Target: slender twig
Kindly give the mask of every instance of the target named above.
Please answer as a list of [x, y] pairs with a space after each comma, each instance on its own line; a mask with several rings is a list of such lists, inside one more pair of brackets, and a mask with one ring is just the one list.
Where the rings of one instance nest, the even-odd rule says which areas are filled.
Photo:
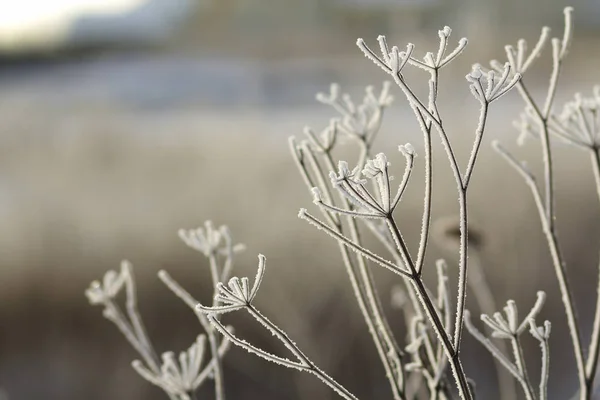
[[[585, 367], [586, 379], [586, 385], [588, 388], [588, 392], [592, 392], [593, 388], [600, 355], [600, 264], [598, 267], [598, 285], [596, 293], [596, 303], [593, 324], [593, 328], [590, 343], [590, 347]], [[592, 153], [592, 162], [597, 192], [600, 202], [600, 154], [598, 148], [593, 146], [590, 149]]]
[[[414, 111], [416, 115], [424, 137], [425, 178], [424, 201], [421, 229], [418, 252], [417, 253], [416, 270], [420, 275], [422, 271], [429, 238], [429, 232], [431, 221], [432, 195], [432, 178], [433, 170], [431, 133], [432, 121], [425, 122], [423, 115], [416, 107]], [[430, 89], [430, 109], [436, 109], [435, 102], [437, 98], [437, 70], [432, 75], [431, 79], [432, 83]], [[435, 114], [439, 117], [436, 110]]]
[[[378, 300], [371, 275], [362, 258], [358, 258], [360, 276], [356, 272], [347, 247], [339, 241], [338, 244], [343, 262], [360, 309], [388, 378], [392, 391], [395, 400], [404, 399], [404, 371], [402, 367], [401, 353], [394, 339], [389, 326], [382, 312], [381, 304]], [[313, 155], [310, 147], [304, 146], [302, 153], [298, 152], [293, 139], [290, 139], [290, 144], [296, 164], [309, 190], [315, 185], [301, 156], [307, 156], [313, 167], [312, 170], [326, 192], [331, 200], [328, 187], [324, 182], [323, 172]], [[342, 235], [342, 227], [336, 215], [323, 210], [323, 214], [330, 224]], [[325, 160], [329, 168], [333, 169], [333, 161], [329, 153], [325, 151]], [[341, 196], [342, 201], [349, 207], [348, 200]], [[353, 226], [354, 222], [351, 217], [348, 222]]]
[[521, 384], [522, 382], [523, 389], [528, 400], [535, 400], [535, 395], [533, 389], [527, 370], [524, 357], [522, 347], [517, 333], [511, 339], [511, 344], [515, 360], [515, 364], [520, 374], [523, 378]]
[[[482, 313], [492, 315], [497, 309], [496, 303], [493, 296], [492, 291], [486, 278], [479, 256], [479, 249], [475, 248], [475, 250], [470, 256], [471, 260], [469, 268], [469, 277], [467, 281], [476, 301], [479, 306]], [[513, 399], [516, 394], [515, 380], [505, 371], [501, 362], [496, 358], [494, 358], [496, 366], [498, 383], [502, 399]], [[506, 341], [500, 341], [497, 345], [500, 351], [505, 352], [509, 351]]]
[[591, 147], [590, 148], [592, 167], [593, 171], [595, 180], [595, 184], [599, 202], [600, 202], [600, 146], [596, 145]]
[[[215, 391], [215, 400], [225, 400], [224, 383], [222, 365], [218, 351], [219, 345], [219, 338], [216, 334], [216, 330], [211, 327], [206, 333], [207, 333], [209, 344], [214, 361], [214, 366], [213, 370]], [[218, 293], [217, 287], [220, 280], [220, 275], [215, 252], [214, 252], [209, 255], [209, 260], [213, 289], [213, 297]], [[217, 300], [213, 298], [213, 306], [217, 306]]]
[[586, 372], [583, 351], [581, 343], [579, 323], [574, 304], [572, 291], [567, 277], [566, 270], [555, 233], [550, 222], [546, 217], [546, 210], [534, 176], [505, 149], [496, 141], [493, 144], [495, 150], [522, 176], [532, 193], [539, 215], [543, 231], [550, 249], [552, 261], [558, 281], [567, 318], [572, 345], [573, 345], [580, 388], [580, 400], [589, 399], [589, 391], [586, 376]]
[[138, 310], [137, 303], [137, 292], [131, 265], [129, 262], [123, 262], [122, 266], [125, 277], [126, 301], [126, 309], [135, 336], [148, 355], [146, 359], [152, 359], [155, 364], [159, 364], [159, 359], [150, 341]]
[[549, 364], [550, 363], [549, 344], [549, 338], [551, 325], [549, 321], [545, 321], [544, 326], [540, 328], [538, 328], [533, 318], [529, 319], [528, 320], [530, 327], [530, 333], [539, 341], [542, 355], [542, 361], [539, 388], [539, 400], [547, 400], [548, 396]]
[[353, 242], [348, 238], [333, 230], [327, 225], [310, 214], [305, 209], [301, 209], [298, 215], [298, 217], [307, 221], [319, 229], [321, 229], [335, 239], [339, 241], [349, 248], [365, 258], [375, 262], [384, 267], [404, 277], [411, 277], [410, 273], [399, 266], [385, 259]]
[[[429, 319], [438, 338], [441, 342], [443, 346], [457, 384], [460, 395], [462, 399], [472, 399], [472, 394], [457, 351], [456, 350], [448, 333], [445, 329], [437, 310], [433, 304], [421, 278], [418, 275], [412, 262], [407, 263], [411, 276], [411, 282], [424, 309], [426, 314]], [[410, 256], [406, 252], [406, 248], [402, 244], [401, 234], [394, 219], [390, 217], [386, 221], [399, 250], [405, 260], [410, 260]]]
[[289, 337], [286, 333], [260, 313], [252, 304], [247, 304], [243, 307], [247, 310], [253, 318], [270, 331], [298, 360], [294, 361], [271, 354], [239, 338], [235, 335], [227, 330], [218, 319], [216, 319], [214, 314], [209, 314], [208, 319], [215, 328], [233, 343], [260, 357], [272, 362], [285, 366], [303, 371], [307, 371], [318, 377], [324, 383], [330, 387], [343, 398], [347, 400], [357, 400], [357, 398], [344, 387], [318, 368], [297, 346]]
[[508, 371], [514, 376], [524, 389], [527, 394], [527, 383], [523, 376], [515, 365], [487, 338], [474, 326], [471, 320], [468, 310], [465, 314], [465, 326], [471, 335], [485, 347], [501, 364]]
[[599, 273], [596, 297], [596, 302], [593, 326], [593, 329], [590, 342], [590, 347], [585, 367], [586, 377], [586, 384], [590, 392], [592, 391], [596, 374], [600, 352], [600, 264], [598, 267]]
[[[390, 369], [391, 374], [389, 379], [394, 381], [392, 388], [394, 398], [402, 398], [404, 391], [404, 382], [405, 380], [402, 359], [400, 358], [402, 353], [398, 345], [395, 340], [388, 322], [384, 315], [380, 300], [376, 290], [371, 271], [369, 270], [363, 257], [358, 257], [357, 260], [358, 267], [365, 293], [370, 306], [372, 316], [379, 333], [382, 335], [388, 349], [388, 353], [384, 364], [386, 369]], [[361, 241], [356, 220], [353, 218], [348, 218], [347, 220], [350, 231], [351, 239], [356, 243], [360, 245]], [[325, 160], [329, 168], [333, 170], [334, 163], [330, 153], [326, 153]], [[350, 207], [349, 200], [340, 194], [340, 201], [342, 201], [346, 208]], [[368, 142], [361, 142], [364, 152], [368, 157]]]

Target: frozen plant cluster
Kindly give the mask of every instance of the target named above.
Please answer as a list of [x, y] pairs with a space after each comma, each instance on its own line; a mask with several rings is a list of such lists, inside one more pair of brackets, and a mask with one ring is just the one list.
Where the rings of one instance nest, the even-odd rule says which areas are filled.
[[[539, 39], [530, 52], [524, 39], [506, 47], [506, 62], [492, 61], [489, 68], [476, 64], [465, 78], [480, 111], [473, 130], [472, 150], [466, 162], [459, 162], [438, 107], [439, 78], [445, 66], [458, 57], [468, 44], [465, 38], [453, 44], [450, 27], [438, 31], [439, 47], [421, 58], [415, 55], [415, 45], [390, 46], [382, 35], [373, 47], [361, 38], [356, 42], [365, 57], [390, 76], [414, 113], [423, 136], [423, 153], [417, 160], [414, 146], [408, 143], [397, 147], [404, 161], [400, 180], [394, 182], [389, 154], [372, 154], [373, 143], [381, 126], [386, 109], [393, 102], [388, 81], [379, 93], [369, 86], [362, 102], [356, 103], [334, 83], [329, 92], [317, 94], [317, 100], [338, 114], [320, 133], [306, 127], [303, 139], [289, 138], [292, 158], [320, 216], [302, 208], [298, 216], [336, 242], [356, 301], [385, 372], [392, 399], [476, 399], [476, 389], [463, 367], [460, 350], [465, 329], [495, 358], [502, 397], [548, 400], [551, 322], [538, 319], [546, 297], [543, 291], [538, 292], [536, 303], [522, 315], [513, 299], [501, 310], [486, 310], [480, 319], [488, 335], [478, 328], [465, 307], [470, 269], [479, 279], [474, 291], [489, 291], [481, 271], [469, 262], [468, 195], [489, 116], [495, 102], [512, 89], [518, 91], [524, 103], [524, 111], [515, 125], [519, 131], [518, 144], [529, 138], [539, 142], [544, 166], [543, 177], [537, 177], [501, 143], [493, 142], [494, 150], [523, 178], [535, 202], [561, 294], [575, 361], [574, 373], [579, 383], [575, 399], [591, 400], [600, 352], [600, 297], [597, 301], [589, 349], [584, 349], [581, 329], [555, 227], [553, 140], [574, 146], [589, 154], [600, 201], [600, 88], [596, 87], [588, 98], [579, 93], [558, 112], [554, 110], [554, 101], [563, 64], [571, 43], [572, 9], [566, 7], [563, 37], [550, 39], [550, 29], [543, 28]], [[101, 282], [94, 282], [86, 293], [90, 303], [104, 307], [103, 315], [117, 326], [141, 357], [132, 364], [141, 377], [164, 390], [169, 399], [194, 399], [197, 388], [206, 382], [213, 385], [216, 400], [225, 400], [222, 362], [231, 344], [274, 363], [314, 375], [344, 399], [353, 400], [358, 398], [318, 367], [281, 328], [272, 322], [253, 304], [266, 270], [266, 258], [260, 254], [255, 279], [231, 276], [235, 254], [244, 248], [234, 243], [227, 227], [216, 228], [208, 221], [201, 229], [179, 231], [180, 239], [208, 259], [214, 292], [212, 304], [200, 304], [164, 270], [158, 276], [172, 292], [193, 310], [204, 331], [190, 347], [177, 356], [170, 351], [158, 358], [137, 311], [136, 292], [130, 265], [124, 261], [120, 272], [109, 271]], [[430, 237], [434, 140], [440, 140], [457, 188], [459, 223], [458, 287], [450, 287], [446, 261], [436, 261], [437, 284], [429, 288], [423, 277], [423, 270], [433, 267], [425, 262]], [[417, 249], [410, 249], [395, 216], [409, 182], [416, 162], [423, 162], [425, 184], [420, 236]], [[372, 269], [382, 267], [397, 275], [407, 331], [400, 335], [392, 331], [381, 306], [382, 301], [375, 286]], [[289, 350], [289, 358], [274, 355], [241, 338], [221, 320], [224, 313], [246, 312]], [[552, 54], [552, 69], [545, 99], [540, 103], [531, 96], [527, 81], [528, 72], [549, 42]], [[540, 344], [541, 370], [535, 374], [528, 369], [521, 342], [522, 335], [530, 335]], [[428, 95], [421, 99], [403, 74], [408, 68], [418, 68], [427, 78]], [[361, 223], [383, 244], [388, 254], [380, 255], [368, 249], [358, 231]], [[356, 165], [336, 158], [334, 154], [341, 142], [352, 142], [358, 150]], [[123, 289], [127, 295], [124, 313], [115, 299]]]

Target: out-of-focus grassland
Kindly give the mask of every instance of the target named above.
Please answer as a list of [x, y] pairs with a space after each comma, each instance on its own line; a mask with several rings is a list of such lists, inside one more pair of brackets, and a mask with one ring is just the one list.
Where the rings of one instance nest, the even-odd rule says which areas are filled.
[[[26, 94], [11, 94], [0, 101], [0, 260], [0, 383], [14, 398], [99, 399], [162, 398], [160, 393], [137, 377], [128, 364], [135, 356], [118, 332], [101, 317], [100, 310], [88, 306], [82, 291], [125, 257], [134, 263], [143, 317], [159, 351], [184, 349], [200, 329], [190, 311], [160, 284], [155, 273], [163, 267], [205, 302], [209, 299], [207, 274], [202, 257], [178, 242], [176, 229], [199, 226], [206, 218], [228, 226], [249, 249], [238, 259], [237, 274], [253, 276], [258, 252], [268, 257], [266, 281], [257, 301], [260, 308], [282, 326], [318, 364], [365, 399], [384, 392], [385, 380], [352, 297], [334, 242], [296, 218], [299, 207], [311, 208], [311, 199], [288, 155], [287, 135], [299, 135], [306, 122], [317, 128], [325, 125], [330, 114], [321, 108], [208, 110], [191, 104], [181, 110], [139, 112], [119, 103], [82, 104], [77, 99], [54, 103]], [[550, 295], [543, 315], [554, 320], [552, 358], [557, 389], [562, 385], [561, 363], [572, 363], [560, 301], [534, 205], [524, 183], [489, 147], [489, 138], [500, 138], [539, 171], [539, 155], [535, 140], [519, 150], [514, 143], [516, 134], [509, 124], [521, 107], [519, 98], [510, 95], [493, 109], [487, 137], [473, 184], [470, 204], [473, 229], [483, 237], [482, 261], [499, 304], [512, 297], [525, 309], [534, 299], [536, 290], [547, 290]], [[597, 247], [600, 237], [599, 208], [587, 157], [565, 146], [556, 146], [557, 210], [560, 237], [582, 317], [589, 319], [594, 304], [585, 294], [595, 294]], [[308, 377], [284, 371], [233, 348], [226, 362], [229, 398], [333, 398], [333, 394]], [[461, 159], [466, 159], [476, 120], [476, 106], [464, 88], [454, 94], [445, 92], [442, 111]], [[386, 119], [377, 151], [386, 150], [395, 168], [402, 164], [396, 145], [411, 141], [420, 152], [420, 136], [411, 115], [399, 98]], [[417, 242], [422, 206], [422, 158], [417, 158], [417, 167], [399, 214], [404, 235], [412, 246]], [[456, 214], [456, 195], [445, 157], [439, 145], [435, 150], [434, 220]], [[466, 337], [467, 371], [477, 378], [479, 364], [493, 367], [488, 357], [474, 364], [474, 357], [484, 352]], [[268, 347], [271, 335], [234, 317], [241, 334]], [[385, 304], [396, 278], [384, 271], [376, 272]], [[429, 264], [441, 256], [455, 257], [433, 237]], [[393, 326], [401, 330], [399, 311], [389, 310]], [[558, 105], [572, 94], [562, 89]], [[580, 81], [570, 80], [573, 87], [585, 89]], [[535, 343], [529, 354], [537, 361]], [[370, 239], [371, 248], [382, 250]]]

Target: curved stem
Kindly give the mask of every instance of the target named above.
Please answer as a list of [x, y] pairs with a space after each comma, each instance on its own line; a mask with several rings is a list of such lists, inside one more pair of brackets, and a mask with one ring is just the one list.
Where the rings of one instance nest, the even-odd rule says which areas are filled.
[[554, 269], [557, 278], [566, 315], [575, 358], [580, 389], [579, 398], [582, 400], [586, 400], [590, 399], [590, 391], [587, 384], [586, 373], [578, 320], [575, 308], [572, 291], [569, 282], [567, 278], [566, 269], [553, 226], [547, 218], [542, 198], [534, 177], [509, 153], [497, 143], [494, 147], [524, 179], [531, 191], [537, 208], [545, 237], [548, 244]]
[[[586, 374], [586, 385], [590, 394], [593, 388], [600, 355], [600, 276], [599, 274], [598, 281], [597, 294], [592, 334], [591, 336], [589, 353], [586, 362], [585, 370]], [[597, 148], [594, 147], [591, 149], [592, 153], [592, 160], [597, 192], [600, 202], [600, 155]], [[600, 264], [598, 268], [600, 275]]]

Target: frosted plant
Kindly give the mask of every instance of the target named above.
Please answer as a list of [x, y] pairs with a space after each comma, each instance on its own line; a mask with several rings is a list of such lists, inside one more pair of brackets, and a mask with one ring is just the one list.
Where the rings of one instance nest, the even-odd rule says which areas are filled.
[[189, 400], [194, 398], [194, 393], [203, 382], [214, 373], [216, 361], [224, 355], [228, 348], [230, 342], [226, 340], [222, 342], [218, 350], [218, 357], [213, 357], [205, 367], [201, 369], [205, 351], [206, 335], [199, 335], [197, 339], [187, 351], [181, 352], [177, 361], [173, 352], [169, 352], [163, 353], [159, 375], [145, 367], [141, 361], [135, 360], [132, 364], [133, 367], [140, 375], [151, 383], [163, 389], [171, 395], [181, 400]]
[[[565, 310], [573, 348], [579, 382], [579, 399], [591, 399], [600, 351], [600, 296], [597, 297], [590, 348], [586, 356], [582, 344], [580, 323], [577, 316], [571, 287], [567, 278], [565, 261], [562, 255], [556, 232], [554, 206], [554, 171], [551, 135], [555, 136], [564, 142], [588, 151], [591, 157], [598, 195], [600, 201], [600, 156], [597, 142], [598, 136], [598, 91], [596, 87], [593, 98], [584, 98], [580, 95], [575, 95], [575, 100], [566, 104], [562, 113], [557, 114], [552, 110], [560, 75], [572, 38], [572, 8], [568, 7], [564, 9], [565, 27], [562, 39], [556, 38], [551, 39], [552, 51], [552, 71], [546, 96], [544, 102], [537, 102], [532, 96], [523, 78], [517, 84], [517, 88], [525, 104], [525, 112], [515, 125], [519, 128], [521, 135], [518, 142], [522, 143], [524, 136], [533, 136], [540, 139], [544, 168], [543, 191], [539, 188], [537, 180], [533, 173], [500, 143], [496, 141], [492, 144], [496, 150], [524, 179], [531, 191], [538, 211], [551, 256]], [[550, 35], [550, 28], [544, 27], [536, 45], [530, 55], [526, 57], [526, 42], [522, 39], [518, 42], [517, 49], [510, 45], [505, 48], [508, 61], [515, 71], [525, 72], [541, 53]], [[499, 62], [491, 61], [492, 68], [498, 68]], [[600, 278], [598, 284], [600, 289]]]
[[[384, 36], [380, 36], [378, 40], [380, 55], [371, 50], [361, 38], [357, 42], [358, 46], [367, 57], [392, 77], [407, 99], [416, 116], [424, 136], [426, 171], [426, 185], [422, 232], [416, 259], [412, 257], [394, 217], [393, 212], [398, 205], [411, 174], [414, 155], [413, 145], [408, 144], [399, 148], [407, 161], [402, 181], [397, 189], [392, 193], [387, 157], [381, 153], [371, 160], [360, 156], [358, 165], [351, 172], [346, 162], [339, 162], [337, 174], [331, 173], [332, 186], [345, 198], [345, 204], [341, 207], [329, 203], [332, 197], [329, 193], [325, 196], [319, 165], [314, 160], [310, 169], [303, 163], [303, 156], [311, 152], [308, 143], [299, 148], [292, 140], [293, 153], [306, 181], [322, 185], [311, 188], [315, 202], [330, 218], [329, 224], [318, 219], [303, 209], [299, 216], [326, 232], [344, 246], [358, 253], [358, 260], [367, 259], [391, 270], [410, 282], [408, 291], [413, 293], [413, 308], [429, 320], [436, 337], [448, 360], [461, 397], [467, 400], [473, 396], [459, 357], [466, 289], [467, 255], [467, 193], [483, 135], [490, 105], [517, 84], [521, 74], [511, 74], [511, 66], [506, 64], [499, 79], [491, 71], [485, 74], [476, 66], [466, 77], [473, 95], [480, 105], [480, 114], [471, 155], [464, 174], [460, 169], [442, 121], [437, 105], [438, 78], [440, 70], [462, 52], [466, 45], [466, 39], [461, 39], [455, 50], [445, 55], [451, 30], [447, 27], [439, 32], [440, 43], [436, 55], [428, 52], [422, 61], [413, 57], [414, 45], [408, 44], [404, 52], [395, 46], [390, 49]], [[458, 296], [453, 334], [448, 333], [453, 327], [444, 326], [422, 279], [422, 272], [428, 237], [431, 207], [431, 134], [434, 127], [446, 151], [456, 181], [459, 197], [461, 243]], [[331, 214], [360, 219], [380, 219], [387, 228], [371, 226], [395, 257], [395, 262], [388, 261], [366, 249], [359, 243], [357, 235], [352, 233], [350, 237], [343, 234], [341, 224], [331, 218]], [[401, 73], [409, 64], [429, 72], [429, 94], [426, 103], [417, 97]], [[363, 135], [356, 131], [352, 137], [359, 141], [364, 152], [368, 153], [369, 147]], [[399, 396], [404, 390], [404, 372], [401, 366], [398, 370]], [[323, 147], [319, 151], [328, 153], [327, 166], [332, 169], [332, 156]], [[433, 376], [439, 375], [435, 361], [430, 359]], [[358, 285], [371, 285], [364, 278]], [[368, 190], [369, 179], [374, 189]], [[309, 177], [311, 169], [316, 179]], [[375, 296], [372, 289], [368, 296]]]
[[[564, 36], [552, 40], [552, 71], [546, 97], [540, 104], [531, 96], [525, 78], [550, 37], [550, 30], [545, 27], [530, 53], [523, 38], [515, 46], [505, 46], [507, 63], [492, 61], [490, 70], [476, 64], [466, 76], [467, 84], [479, 108], [470, 155], [461, 168], [438, 106], [439, 79], [443, 68], [459, 56], [468, 44], [463, 38], [449, 51], [451, 28], [445, 27], [438, 32], [438, 48], [418, 59], [414, 44], [390, 48], [384, 35], [377, 38], [377, 50], [371, 49], [362, 38], [356, 42], [363, 54], [390, 77], [411, 107], [423, 135], [423, 155], [418, 159], [414, 146], [408, 143], [397, 147], [404, 164], [399, 182], [393, 181], [393, 160], [398, 153], [371, 153], [387, 108], [392, 104], [391, 83], [385, 82], [379, 94], [370, 86], [359, 104], [334, 83], [327, 94], [319, 93], [316, 100], [338, 113], [320, 133], [306, 126], [303, 139], [289, 138], [291, 155], [321, 217], [301, 208], [299, 217], [335, 239], [356, 301], [384, 370], [393, 400], [428, 398], [432, 400], [475, 399], [475, 387], [460, 361], [463, 327], [495, 357], [502, 400], [517, 398], [515, 382], [519, 383], [527, 400], [548, 400], [550, 322], [536, 323], [546, 295], [541, 291], [532, 309], [520, 320], [516, 303], [509, 299], [502, 313], [497, 310], [478, 257], [477, 248], [469, 240], [467, 198], [492, 104], [515, 87], [526, 105], [515, 125], [519, 131], [518, 144], [529, 138], [540, 139], [544, 168], [543, 191], [528, 168], [496, 140], [492, 146], [523, 178], [531, 190], [548, 244], [565, 309], [575, 357], [580, 400], [591, 400], [600, 352], [600, 299], [598, 295], [589, 350], [584, 353], [575, 306], [556, 234], [554, 214], [554, 184], [551, 137], [590, 153], [600, 201], [600, 87], [596, 87], [589, 98], [578, 93], [558, 114], [552, 110], [559, 77], [572, 37], [572, 9], [566, 7]], [[163, 270], [158, 277], [194, 311], [205, 332], [177, 360], [173, 352], [164, 353], [161, 363], [150, 344], [137, 311], [133, 281], [129, 265], [124, 263], [120, 274], [109, 270], [102, 283], [95, 281], [86, 293], [91, 303], [105, 306], [104, 315], [116, 324], [143, 359], [132, 364], [145, 379], [162, 388], [173, 399], [192, 399], [196, 388], [208, 379], [214, 379], [216, 399], [224, 399], [222, 357], [231, 343], [273, 363], [311, 373], [345, 399], [357, 399], [351, 392], [316, 366], [280, 328], [260, 313], [254, 303], [265, 272], [265, 257], [260, 255], [256, 277], [251, 285], [249, 278], [230, 277], [235, 254], [244, 247], [234, 244], [228, 229], [207, 223], [200, 229], [179, 231], [182, 241], [208, 258], [213, 289], [213, 304], [201, 304]], [[458, 197], [458, 287], [450, 287], [446, 261], [436, 261], [437, 283], [433, 291], [423, 279], [431, 229], [433, 160], [432, 149], [436, 135], [445, 151], [456, 185]], [[418, 247], [410, 249], [395, 216], [418, 161], [424, 163], [424, 198]], [[245, 310], [289, 350], [291, 358], [274, 355], [242, 339], [221, 321], [224, 314]], [[399, 284], [392, 297], [395, 306], [402, 309], [407, 333], [399, 341], [387, 321], [372, 273], [372, 267], [383, 267], [397, 275]], [[527, 332], [540, 344], [542, 362], [538, 390], [533, 387], [520, 339]], [[427, 97], [419, 98], [404, 74], [407, 68], [418, 68], [427, 76]], [[477, 329], [464, 305], [468, 289], [475, 294], [487, 334]], [[388, 255], [379, 255], [364, 246], [361, 223], [381, 242]], [[335, 154], [341, 145], [349, 143], [358, 146], [356, 161], [338, 160]], [[113, 299], [124, 286], [127, 294], [127, 318], [121, 314]], [[202, 366], [207, 340], [211, 359]]]
[[[283, 366], [312, 373], [333, 389], [342, 397], [348, 400], [356, 400], [355, 396], [329, 376], [319, 369], [297, 346], [288, 336], [288, 335], [259, 312], [252, 303], [257, 294], [265, 272], [266, 257], [259, 255], [259, 261], [257, 273], [251, 288], [247, 277], [242, 278], [234, 277], [230, 279], [227, 287], [222, 283], [217, 284], [218, 294], [214, 297], [217, 305], [209, 307], [198, 304], [197, 309], [207, 314], [209, 320], [217, 330], [235, 344], [260, 357]], [[295, 356], [296, 361], [274, 355], [255, 346], [237, 337], [219, 322], [218, 315], [243, 309], [247, 311], [253, 318], [261, 324]]]
[[[549, 364], [549, 348], [548, 343], [550, 332], [550, 322], [546, 320], [541, 328], [537, 326], [535, 320], [541, 309], [545, 300], [545, 293], [540, 291], [537, 295], [537, 301], [524, 319], [519, 322], [517, 306], [513, 300], [509, 300], [504, 308], [506, 317], [499, 312], [493, 313], [493, 318], [485, 314], [481, 314], [481, 320], [491, 328], [493, 338], [502, 339], [510, 341], [513, 353], [514, 363], [508, 360], [498, 347], [482, 334], [472, 323], [468, 311], [465, 315], [465, 325], [470, 333], [481, 343], [485, 346], [488, 350], [515, 378], [521, 384], [527, 400], [547, 400], [547, 391]], [[520, 335], [528, 329], [535, 339], [539, 341], [542, 349], [542, 367], [538, 395], [534, 391], [527, 370], [526, 363], [521, 345]]]
[[[115, 324], [141, 356], [143, 361], [135, 360], [132, 364], [133, 368], [145, 379], [164, 390], [173, 400], [189, 400], [195, 398], [195, 390], [209, 378], [214, 380], [216, 400], [225, 400], [224, 383], [222, 373], [221, 360], [227, 351], [230, 344], [226, 338], [222, 338], [203, 313], [196, 311], [197, 301], [165, 271], [159, 271], [159, 278], [182, 300], [194, 311], [206, 335], [200, 335], [187, 351], [180, 354], [178, 365], [172, 352], [163, 353], [162, 360], [159, 359], [148, 338], [138, 311], [135, 287], [130, 263], [123, 261], [120, 273], [110, 271], [106, 273], [102, 283], [94, 281], [85, 293], [92, 305], [104, 305], [103, 315]], [[215, 229], [211, 221], [206, 221], [203, 228], [178, 231], [180, 238], [190, 247], [202, 253], [209, 261], [214, 293], [218, 292], [219, 282], [228, 277], [232, 270], [235, 254], [243, 250], [244, 246], [240, 244], [234, 244], [229, 230], [225, 225]], [[114, 299], [125, 286], [128, 319], [124, 317]], [[201, 367], [205, 352], [206, 336], [210, 346], [210, 360], [203, 369]], [[223, 327], [224, 331], [231, 335], [232, 327]]]
[[[121, 262], [121, 269], [119, 273], [115, 271], [111, 270], [105, 273], [102, 282], [93, 281], [85, 293], [89, 301], [93, 305], [99, 305], [104, 307], [103, 312], [103, 316], [115, 324], [128, 341], [140, 355], [147, 368], [155, 374], [160, 374], [160, 363], [157, 355], [150, 341], [143, 325], [142, 320], [137, 307], [137, 298], [136, 289], [131, 268], [131, 264], [127, 261]], [[125, 288], [126, 300], [126, 314], [125, 316], [116, 302], [116, 298], [120, 293], [123, 288]], [[177, 397], [171, 396], [175, 400]]]

